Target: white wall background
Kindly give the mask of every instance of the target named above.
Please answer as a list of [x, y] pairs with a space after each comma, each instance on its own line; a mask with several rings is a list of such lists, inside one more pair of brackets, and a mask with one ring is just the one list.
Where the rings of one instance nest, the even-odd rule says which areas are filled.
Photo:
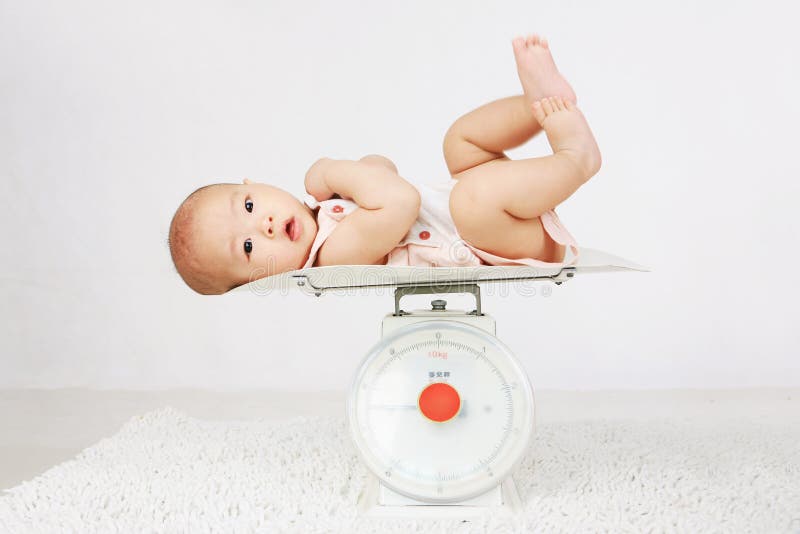
[[[555, 289], [549, 298], [485, 288], [484, 309], [496, 317], [500, 337], [523, 359], [536, 388], [622, 388], [800, 386], [797, 264], [800, 92], [798, 10], [794, 2], [428, 2], [108, 2], [0, 1], [0, 6], [0, 295], [0, 387], [209, 388], [344, 389], [365, 351], [376, 341], [380, 319], [392, 306], [391, 293], [313, 298], [301, 294], [200, 296], [185, 287], [171, 265], [166, 240], [171, 215], [190, 190], [213, 181], [263, 180], [300, 195], [306, 168], [319, 156], [355, 159], [368, 153], [386, 154], [413, 181], [431, 181], [447, 177], [440, 146], [447, 127], [461, 114], [489, 100], [520, 92], [510, 42], [514, 35], [537, 32], [549, 38], [557, 63], [574, 86], [605, 157], [603, 170], [557, 210], [581, 245], [606, 250], [651, 267], [655, 272], [582, 276]], [[513, 157], [545, 154], [544, 138], [511, 153]]]

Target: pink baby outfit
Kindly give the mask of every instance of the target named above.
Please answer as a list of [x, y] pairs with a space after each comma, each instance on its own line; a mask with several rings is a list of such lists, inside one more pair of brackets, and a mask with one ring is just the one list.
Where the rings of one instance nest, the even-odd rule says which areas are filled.
[[[568, 246], [564, 262], [547, 262], [531, 258], [511, 259], [494, 255], [469, 244], [459, 236], [449, 210], [449, 194], [457, 180], [452, 180], [434, 185], [426, 184], [412, 184], [420, 191], [421, 203], [418, 219], [403, 239], [388, 255], [387, 266], [452, 267], [491, 265], [523, 265], [545, 267], [572, 265], [578, 260], [579, 250], [576, 241], [561, 223], [556, 213], [550, 210], [541, 215], [542, 226], [556, 242]], [[308, 259], [303, 268], [312, 267], [319, 249], [340, 221], [359, 207], [355, 202], [343, 199], [333, 199], [319, 202], [307, 193], [303, 200], [312, 210], [319, 208], [317, 215], [318, 232], [313, 243]], [[573, 257], [567, 262], [571, 252]]]

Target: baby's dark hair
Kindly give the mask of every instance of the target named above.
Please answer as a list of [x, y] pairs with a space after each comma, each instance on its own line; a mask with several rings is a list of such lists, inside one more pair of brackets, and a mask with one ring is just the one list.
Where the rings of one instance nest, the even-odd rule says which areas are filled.
[[168, 244], [173, 263], [178, 273], [187, 285], [198, 293], [206, 295], [216, 295], [224, 293], [240, 284], [231, 285], [231, 281], [220, 280], [219, 274], [214, 272], [209, 266], [200, 261], [196, 250], [197, 242], [195, 230], [196, 226], [196, 204], [209, 189], [230, 184], [217, 183], [204, 186], [195, 190], [180, 204], [173, 217], [169, 228]]

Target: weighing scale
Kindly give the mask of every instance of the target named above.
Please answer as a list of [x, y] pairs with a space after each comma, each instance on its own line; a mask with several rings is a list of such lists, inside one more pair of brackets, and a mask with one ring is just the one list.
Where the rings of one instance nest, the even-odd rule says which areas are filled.
[[[263, 294], [293, 286], [313, 295], [367, 288], [394, 287], [394, 311], [383, 317], [380, 340], [367, 352], [352, 381], [347, 400], [347, 420], [352, 439], [370, 476], [357, 504], [361, 515], [377, 517], [473, 517], [488, 513], [513, 514], [522, 508], [512, 474], [532, 444], [535, 416], [533, 391], [525, 370], [510, 349], [495, 336], [495, 321], [482, 311], [479, 283], [549, 281], [559, 285], [580, 273], [650, 270], [637, 264], [601, 251], [582, 247], [577, 264], [550, 268], [519, 266], [488, 266], [443, 268], [367, 266], [333, 266], [304, 269], [258, 280], [234, 290]], [[474, 310], [451, 310], [444, 299], [432, 299], [430, 309], [403, 311], [399, 304], [406, 295], [434, 295], [465, 292], [475, 296]]]

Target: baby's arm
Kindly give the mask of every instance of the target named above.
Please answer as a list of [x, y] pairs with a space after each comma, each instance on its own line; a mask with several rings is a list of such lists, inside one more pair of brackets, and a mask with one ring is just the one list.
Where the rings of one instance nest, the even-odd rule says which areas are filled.
[[392, 161], [385, 157], [380, 155], [375, 154], [371, 154], [361, 158], [359, 161], [372, 164], [380, 165], [385, 167], [391, 170], [396, 173], [398, 173], [398, 169]]
[[337, 194], [346, 199], [353, 200], [362, 208], [371, 209], [380, 209], [396, 199], [401, 201], [420, 196], [415, 187], [401, 177], [385, 163], [379, 165], [374, 162], [357, 161], [322, 158], [313, 164], [307, 173], [305, 179], [305, 189], [319, 201], [326, 200]]
[[[332, 191], [328, 186], [319, 170], [314, 168], [320, 166], [321, 163], [328, 158], [323, 158], [315, 163], [308, 172], [305, 179], [305, 187], [307, 192], [313, 196], [319, 202], [335, 197], [341, 198], [341, 192]], [[383, 156], [372, 154], [363, 157], [358, 161], [370, 165], [379, 166], [390, 170], [396, 174], [399, 171], [392, 161]]]
[[342, 198], [351, 199], [362, 209], [353, 212], [340, 222], [320, 250], [318, 256], [318, 265], [355, 264], [373, 264], [379, 261], [401, 241], [416, 220], [419, 211], [420, 197], [416, 188], [387, 166], [358, 161], [335, 160], [324, 158], [315, 163], [306, 174], [306, 189], [319, 200], [318, 194], [326, 198], [337, 192]]

